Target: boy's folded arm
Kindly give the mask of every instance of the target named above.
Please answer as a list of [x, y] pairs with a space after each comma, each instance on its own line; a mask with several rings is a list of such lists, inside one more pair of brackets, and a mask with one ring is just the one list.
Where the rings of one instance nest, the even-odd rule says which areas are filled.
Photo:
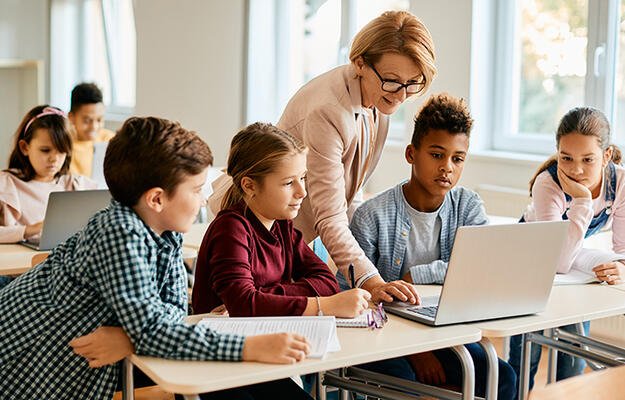
[[94, 286], [100, 289], [102, 298], [113, 310], [121, 325], [129, 336], [138, 354], [178, 359], [199, 360], [240, 360], [242, 351], [244, 338], [236, 335], [219, 335], [200, 326], [194, 326], [184, 323], [185, 312], [180, 309], [180, 302], [184, 302], [186, 297], [183, 290], [178, 299], [162, 299], [152, 278], [156, 275], [155, 266], [147, 261], [152, 258], [156, 259], [156, 255], [152, 254], [140, 232], [129, 232], [129, 235], [115, 235], [119, 238], [107, 236], [107, 240], [102, 240], [98, 253], [101, 260], [94, 274], [95, 279]]
[[446, 273], [448, 263], [442, 260], [436, 260], [428, 264], [418, 265], [410, 267], [410, 274], [412, 279], [412, 283], [417, 284], [442, 284]]

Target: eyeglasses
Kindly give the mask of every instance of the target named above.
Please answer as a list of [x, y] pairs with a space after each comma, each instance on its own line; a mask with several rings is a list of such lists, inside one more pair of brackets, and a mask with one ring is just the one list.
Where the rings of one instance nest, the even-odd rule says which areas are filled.
[[367, 321], [369, 329], [381, 329], [388, 320], [388, 317], [384, 311], [382, 303], [380, 303], [376, 306], [375, 306], [367, 316]]
[[422, 76], [420, 81], [410, 81], [404, 84], [393, 80], [384, 79], [375, 68], [372, 63], [366, 63], [374, 72], [381, 82], [381, 87], [383, 91], [390, 93], [396, 93], [405, 87], [407, 95], [413, 95], [419, 92], [424, 88], [425, 84], [423, 77]]

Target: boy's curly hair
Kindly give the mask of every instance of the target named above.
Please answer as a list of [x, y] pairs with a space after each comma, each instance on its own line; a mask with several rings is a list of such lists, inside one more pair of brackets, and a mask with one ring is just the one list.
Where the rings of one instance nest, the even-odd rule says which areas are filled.
[[414, 121], [414, 129], [411, 141], [414, 147], [419, 147], [421, 140], [432, 130], [445, 130], [452, 134], [464, 134], [470, 137], [470, 132], [472, 128], [473, 122], [469, 109], [464, 99], [452, 96], [447, 93], [441, 93], [432, 96], [428, 99], [417, 114]]

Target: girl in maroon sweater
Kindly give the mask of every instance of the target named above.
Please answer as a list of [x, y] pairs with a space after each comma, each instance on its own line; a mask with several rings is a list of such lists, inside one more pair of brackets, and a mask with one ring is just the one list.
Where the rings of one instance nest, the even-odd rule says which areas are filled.
[[205, 313], [224, 305], [230, 316], [331, 315], [342, 317], [354, 317], [368, 308], [369, 293], [361, 289], [354, 289], [340, 293], [336, 279], [325, 263], [319, 259], [303, 240], [301, 233], [294, 228], [291, 220], [297, 216], [301, 204], [306, 195], [306, 148], [299, 140], [270, 124], [255, 123], [242, 130], [233, 138], [229, 155], [227, 172], [234, 182], [223, 199], [221, 210], [208, 228], [199, 251], [192, 301], [194, 313]]

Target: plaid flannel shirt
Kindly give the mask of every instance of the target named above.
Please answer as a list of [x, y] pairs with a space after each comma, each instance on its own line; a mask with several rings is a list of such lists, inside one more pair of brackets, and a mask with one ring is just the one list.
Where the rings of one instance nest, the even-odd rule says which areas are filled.
[[137, 354], [184, 360], [241, 360], [244, 337], [218, 334], [204, 327], [184, 324], [187, 308], [186, 279], [182, 261], [180, 233], [166, 232], [159, 237], [129, 208], [113, 201], [109, 207], [93, 216], [86, 227], [53, 250], [47, 260], [20, 277], [0, 291], [0, 397], [22, 399], [96, 399], [111, 398], [118, 380], [119, 364], [94, 369], [89, 368], [87, 360], [73, 353], [68, 343], [73, 339], [91, 332], [98, 327], [106, 325], [122, 326], [133, 342]]

